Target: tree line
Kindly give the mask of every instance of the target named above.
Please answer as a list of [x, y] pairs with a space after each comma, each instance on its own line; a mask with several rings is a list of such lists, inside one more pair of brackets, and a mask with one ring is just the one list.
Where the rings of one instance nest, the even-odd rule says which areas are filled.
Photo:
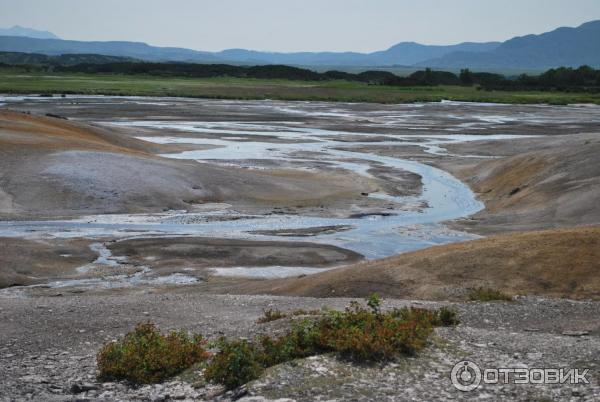
[[474, 72], [464, 68], [459, 74], [446, 71], [438, 71], [427, 68], [403, 77], [387, 71], [376, 70], [353, 73], [334, 70], [320, 73], [312, 70], [284, 65], [245, 66], [221, 64], [173, 63], [159, 63], [115, 58], [110, 56], [90, 55], [68, 55], [54, 56], [32, 55], [0, 52], [0, 67], [18, 68], [22, 70], [63, 73], [143, 75], [166, 77], [210, 78], [217, 77], [268, 79], [282, 79], [308, 81], [344, 80], [367, 83], [371, 85], [397, 86], [401, 87], [451, 85], [475, 86], [483, 90], [504, 90], [577, 91], [600, 92], [600, 71], [587, 66], [582, 66], [576, 69], [563, 67], [549, 70], [539, 75], [529, 75], [525, 74], [515, 77], [507, 77], [500, 74], [485, 72]]

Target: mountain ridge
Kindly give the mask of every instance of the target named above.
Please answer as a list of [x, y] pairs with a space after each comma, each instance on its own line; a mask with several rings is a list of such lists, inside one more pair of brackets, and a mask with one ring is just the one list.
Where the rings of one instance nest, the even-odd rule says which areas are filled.
[[23, 36], [0, 36], [0, 51], [43, 54], [51, 56], [82, 53], [131, 58], [156, 62], [234, 63], [241, 64], [279, 64], [299, 66], [382, 67], [412, 66], [416, 67], [490, 69], [532, 69], [543, 70], [560, 66], [575, 67], [582, 65], [600, 67], [600, 20], [594, 20], [575, 27], [561, 27], [546, 33], [516, 37], [503, 42], [465, 42], [453, 45], [425, 45], [414, 42], [401, 42], [386, 49], [369, 53], [347, 52], [268, 52], [233, 48], [217, 52], [211, 52], [174, 47], [157, 47], [141, 42], [119, 41], [79, 41], [50, 38], [35, 38]]
[[11, 36], [26, 37], [42, 39], [56, 39], [60, 40], [61, 38], [51, 32], [47, 31], [38, 30], [30, 28], [23, 27], [15, 24], [12, 28], [0, 28], [0, 36]]
[[457, 52], [448, 54], [439, 58], [418, 63], [419, 66], [452, 68], [459, 68], [467, 66], [471, 68], [532, 68], [545, 69], [554, 68], [559, 66], [574, 67], [585, 65], [600, 67], [600, 19], [582, 24], [578, 27], [561, 27], [549, 32], [536, 35], [532, 34], [513, 38], [506, 41], [492, 51], [475, 53], [471, 52]]

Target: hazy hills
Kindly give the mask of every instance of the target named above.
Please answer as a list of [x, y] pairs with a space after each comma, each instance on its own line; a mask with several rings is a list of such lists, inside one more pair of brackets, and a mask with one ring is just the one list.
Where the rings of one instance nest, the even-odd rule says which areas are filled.
[[441, 57], [452, 52], [466, 51], [475, 52], [492, 50], [501, 44], [496, 42], [484, 43], [467, 43], [445, 46], [431, 46], [410, 42], [401, 43], [386, 50], [367, 54], [352, 52], [308, 52], [286, 53], [264, 52], [241, 49], [230, 49], [219, 52], [205, 52], [182, 48], [158, 47], [139, 42], [114, 41], [108, 42], [91, 42], [51, 39], [45, 39], [10, 36], [0, 36], [0, 51], [7, 52], [33, 53], [50, 55], [73, 54], [82, 53], [134, 58], [149, 61], [206, 62], [219, 62], [253, 64], [282, 64], [312, 66], [393, 66], [398, 65], [409, 66], [433, 58]]
[[133, 58], [151, 61], [180, 61], [213, 62], [218, 60], [210, 53], [181, 48], [156, 47], [140, 42], [113, 41], [107, 42], [90, 42], [66, 40], [30, 38], [26, 37], [4, 36], [0, 38], [0, 51], [9, 52], [35, 53], [49, 55], [74, 54], [94, 54]]
[[207, 52], [181, 48], [151, 46], [145, 43], [121, 41], [101, 42], [88, 42], [57, 39], [54, 34], [17, 27], [1, 31], [0, 35], [0, 51], [9, 52], [37, 53], [48, 55], [75, 54], [94, 54], [123, 57], [152, 61], [196, 62], [202, 63], [281, 64], [307, 66], [337, 66], [341, 67], [358, 66], [370, 67], [411, 66], [443, 68], [502, 69], [545, 69], [561, 66], [576, 67], [585, 64], [600, 68], [600, 21], [593, 21], [574, 28], [560, 28], [548, 33], [513, 38], [505, 42], [490, 42], [484, 43], [468, 42], [455, 45], [443, 46], [424, 45], [412, 42], [402, 42], [386, 50], [370, 53], [342, 52], [309, 52], [283, 53], [265, 52], [241, 49], [230, 49], [219, 52]]
[[112, 56], [93, 54], [64, 54], [53, 56], [34, 53], [0, 52], [0, 63], [12, 65], [54, 65], [67, 66], [87, 63], [88, 64], [100, 64], [137, 61], [136, 59]]
[[245, 50], [241, 49], [231, 49], [216, 53], [215, 56], [223, 60], [249, 63], [266, 64], [287, 64], [315, 66], [323, 65], [330, 66], [389, 66], [398, 65], [409, 66], [436, 57], [440, 57], [453, 52], [463, 51], [478, 52], [492, 50], [499, 46], [499, 42], [481, 43], [462, 43], [457, 45], [441, 46], [431, 46], [410, 42], [402, 42], [386, 50], [366, 54], [353, 52], [321, 52], [271, 53]]
[[53, 33], [46, 31], [42, 31], [23, 27], [16, 25], [8, 29], [0, 28], [0, 36], [8, 36], [25, 37], [43, 39], [61, 39]]

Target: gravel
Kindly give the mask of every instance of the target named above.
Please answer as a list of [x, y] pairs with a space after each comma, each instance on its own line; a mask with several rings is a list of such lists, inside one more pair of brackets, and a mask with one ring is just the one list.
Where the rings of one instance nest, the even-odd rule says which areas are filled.
[[[200, 371], [192, 370], [164, 384], [135, 387], [122, 383], [102, 383], [97, 381], [95, 355], [102, 344], [122, 336], [140, 322], [152, 320], [164, 331], [177, 328], [200, 332], [212, 339], [222, 335], [250, 337], [262, 333], [283, 331], [289, 323], [283, 320], [260, 325], [255, 322], [268, 307], [286, 310], [319, 308], [324, 305], [341, 310], [351, 299], [326, 299], [250, 296], [208, 295], [182, 290], [166, 293], [160, 290], [145, 289], [124, 293], [67, 295], [60, 297], [3, 297], [0, 314], [0, 401], [7, 401], [91, 401], [242, 400], [246, 401], [287, 400], [309, 401], [318, 400], [465, 400], [469, 399], [534, 401], [555, 400], [594, 401], [600, 399], [600, 303], [520, 297], [516, 302], [470, 303], [453, 304], [463, 322], [456, 328], [439, 328], [429, 347], [417, 357], [405, 358], [385, 364], [367, 366], [354, 364], [329, 355], [311, 357], [270, 368], [261, 378], [233, 392], [226, 392], [218, 386], [206, 384]], [[454, 389], [449, 378], [453, 365], [466, 359], [476, 362], [482, 368], [511, 367], [550, 368], [589, 368], [589, 385], [483, 385], [473, 392], [464, 393]], [[432, 308], [447, 304], [396, 300], [385, 300], [385, 308], [409, 305]]]

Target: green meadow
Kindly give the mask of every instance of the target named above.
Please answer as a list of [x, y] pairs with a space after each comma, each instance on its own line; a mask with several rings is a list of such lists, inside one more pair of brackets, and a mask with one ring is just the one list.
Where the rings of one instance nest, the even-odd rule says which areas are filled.
[[82, 94], [148, 96], [165, 96], [234, 99], [261, 99], [385, 103], [404, 103], [445, 100], [526, 104], [531, 103], [565, 104], [580, 103], [591, 103], [600, 104], [600, 93], [517, 91], [490, 91], [480, 90], [474, 87], [456, 86], [404, 87], [377, 85], [339, 80], [325, 81], [303, 81], [268, 79], [230, 78], [193, 78], [163, 77], [136, 75], [70, 74], [25, 73], [8, 69], [0, 70], [0, 93], [27, 94]]

